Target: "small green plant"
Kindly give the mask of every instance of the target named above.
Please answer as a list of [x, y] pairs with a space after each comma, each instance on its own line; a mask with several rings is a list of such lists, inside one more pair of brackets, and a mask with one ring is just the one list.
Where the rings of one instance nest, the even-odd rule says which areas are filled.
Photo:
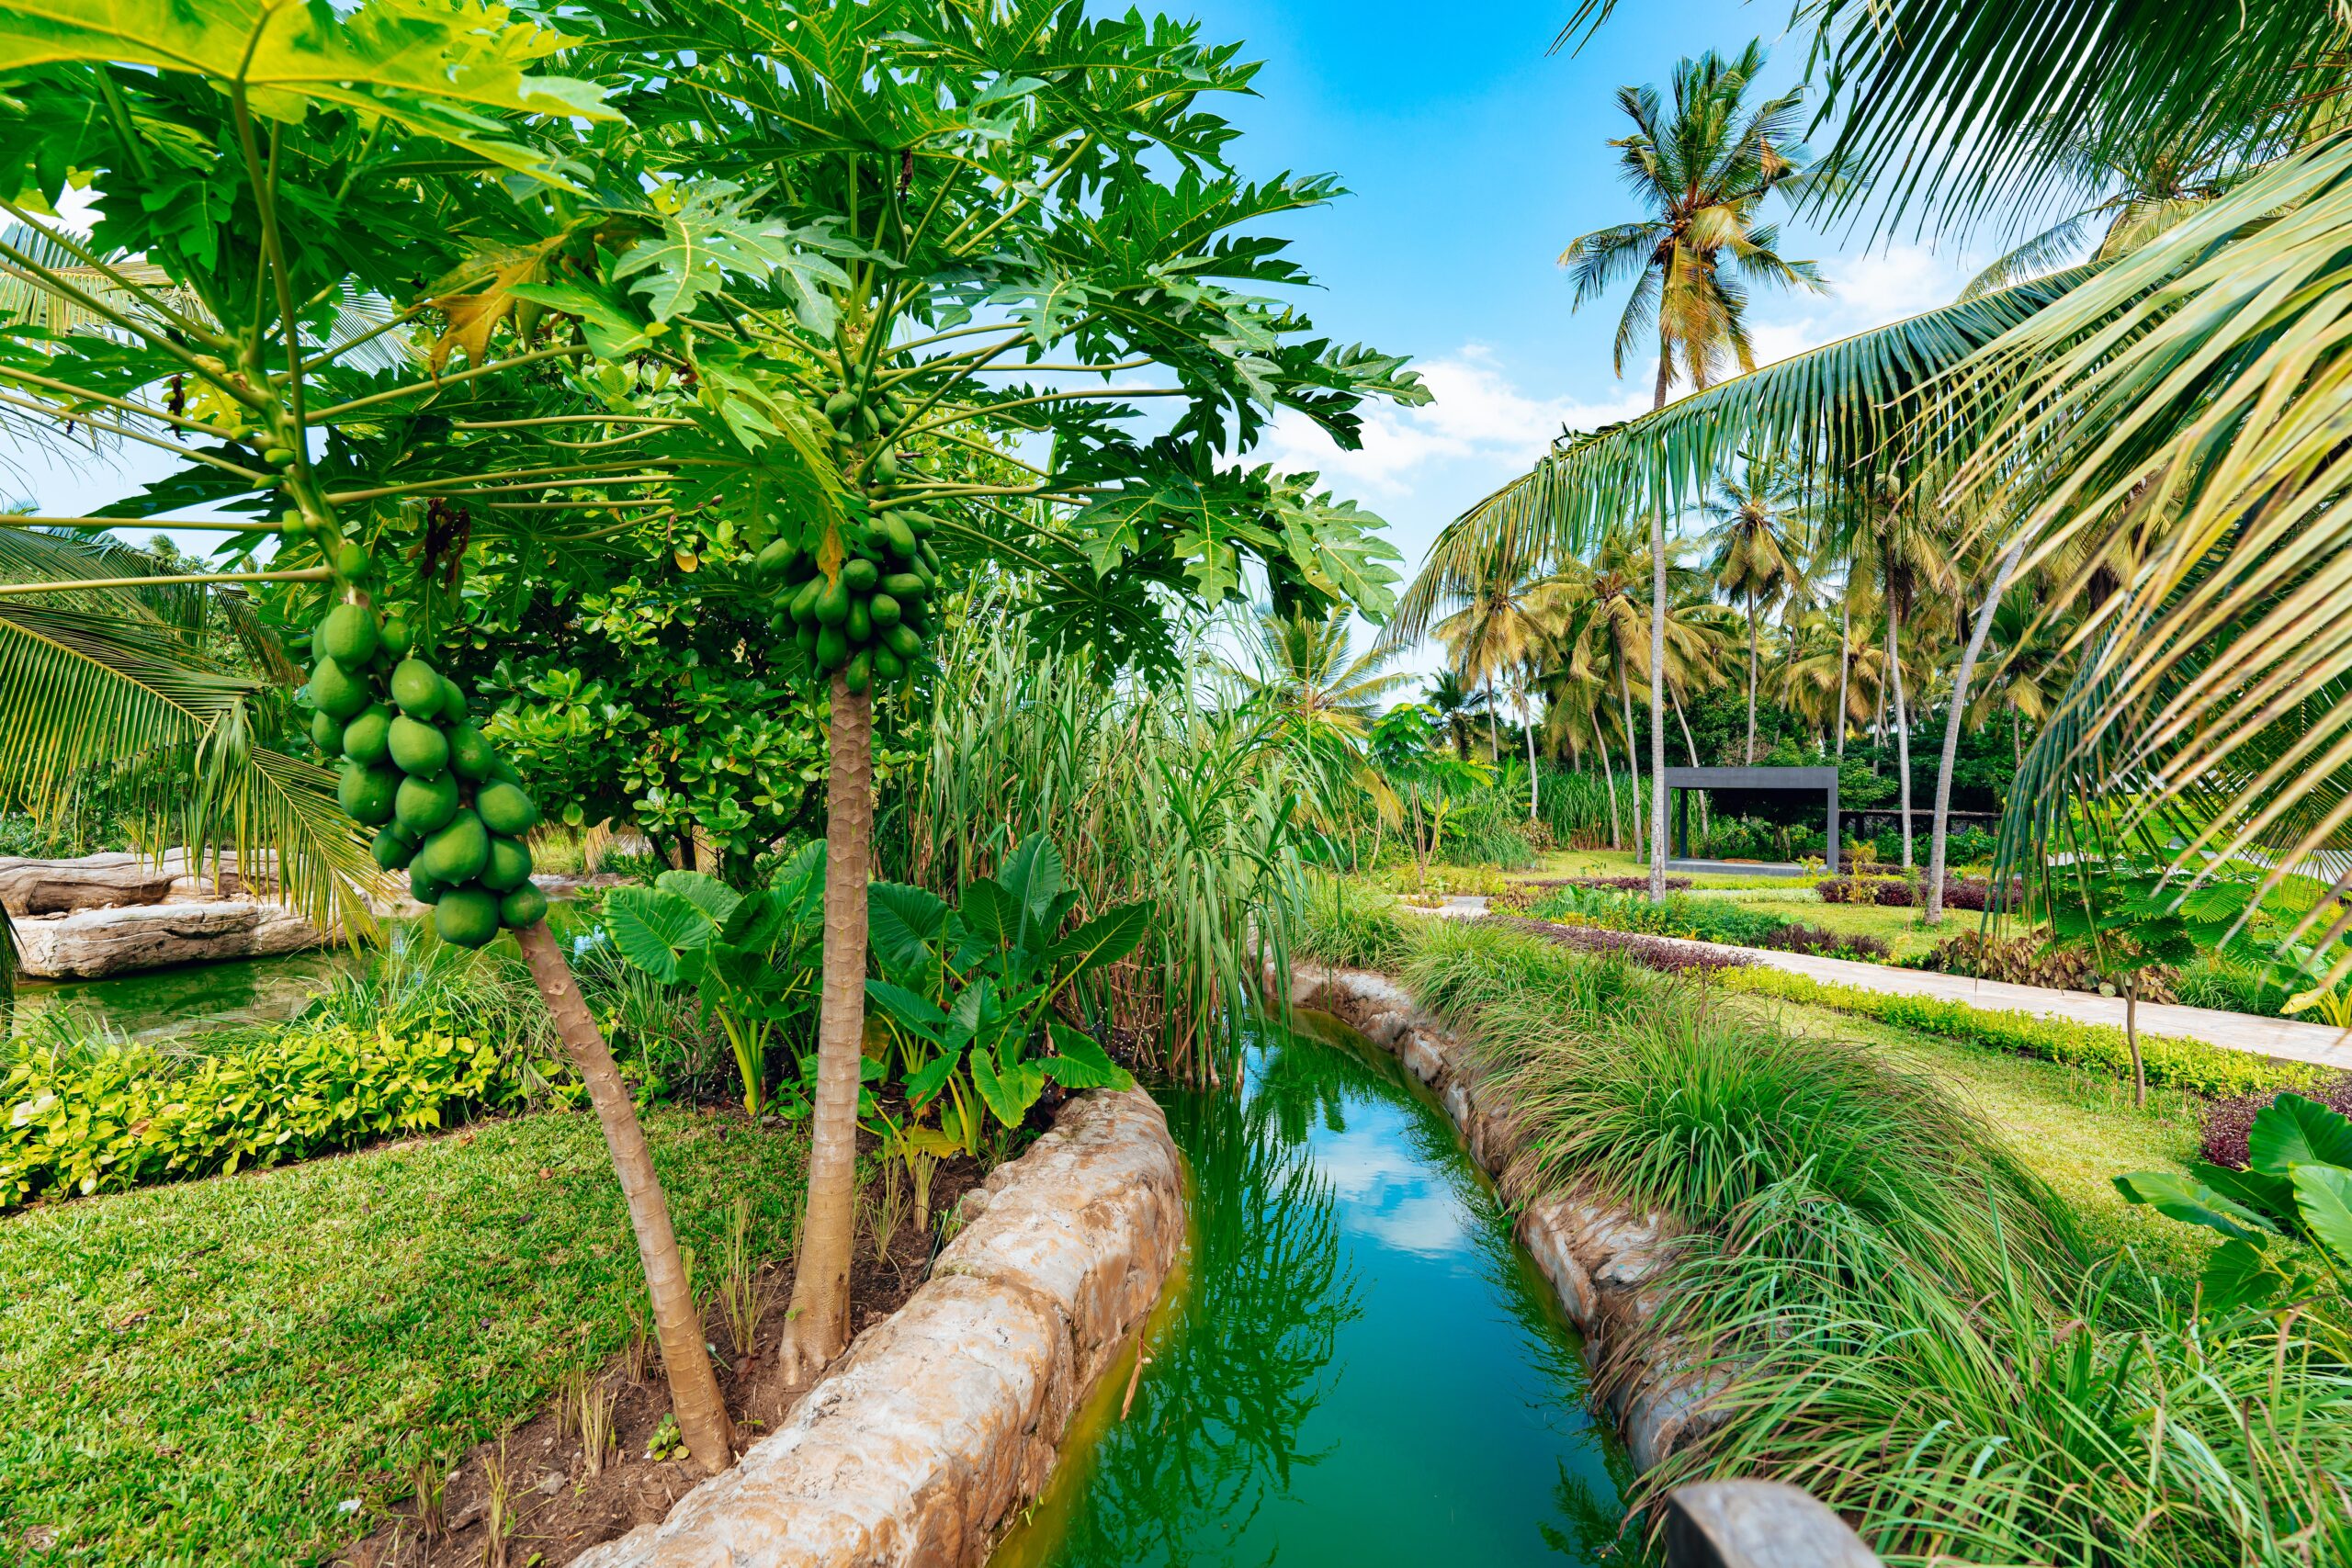
[[497, 1455], [484, 1459], [485, 1497], [482, 1522], [484, 1533], [482, 1568], [509, 1568], [509, 1540], [514, 1529], [510, 1480], [507, 1469], [504, 1440], [502, 1436]]
[[1111, 1060], [1092, 1036], [1065, 1020], [1060, 1008], [1083, 1006], [1080, 984], [1133, 951], [1144, 936], [1154, 906], [1142, 900], [1115, 907], [1063, 933], [1081, 894], [1067, 885], [1063, 862], [1050, 840], [1036, 832], [1008, 855], [995, 875], [968, 883], [956, 907], [918, 886], [877, 882], [870, 892], [871, 945], [886, 977], [866, 981], [867, 993], [894, 1028], [906, 1069], [905, 1099], [919, 1115], [936, 1103], [965, 1133], [965, 1152], [976, 1152], [982, 1122], [972, 1112], [974, 1098], [1004, 1128], [1018, 1127], [1050, 1079], [1067, 1088], [1131, 1087], [1132, 1077]]
[[752, 1205], [749, 1197], [738, 1196], [730, 1208], [722, 1257], [722, 1271], [717, 1287], [721, 1311], [729, 1330], [730, 1340], [738, 1357], [749, 1356], [753, 1349], [758, 1325], [775, 1293], [773, 1287], [762, 1287], [750, 1240]]
[[614, 1442], [613, 1420], [617, 1393], [601, 1379], [583, 1382], [579, 1393], [579, 1403], [575, 1423], [581, 1440], [584, 1475], [592, 1479], [601, 1475]]
[[905, 1179], [905, 1164], [893, 1149], [887, 1148], [865, 1173], [863, 1200], [876, 1263], [888, 1261], [896, 1235], [909, 1218], [909, 1201]]
[[2115, 1178], [2116, 1188], [2130, 1203], [2150, 1205], [2172, 1219], [2212, 1230], [2229, 1238], [2210, 1258], [2200, 1286], [2209, 1310], [2258, 1309], [2307, 1295], [2316, 1280], [2296, 1259], [2273, 1257], [2266, 1248], [2279, 1237], [2307, 1248], [2339, 1292], [2352, 1275], [2352, 1120], [2308, 1097], [2283, 1093], [2256, 1116], [2248, 1139], [2248, 1165], [2243, 1171], [2200, 1161], [2186, 1172], [2143, 1172]]
[[413, 1463], [411, 1469], [411, 1480], [418, 1526], [427, 1544], [438, 1542], [447, 1536], [447, 1521], [444, 1502], [447, 1474], [441, 1461], [433, 1454], [427, 1453]]
[[686, 1458], [688, 1451], [681, 1435], [674, 1412], [666, 1412], [649, 1440], [646, 1455], [647, 1460], [661, 1461]]
[[778, 869], [769, 886], [745, 896], [706, 873], [663, 872], [652, 886], [630, 886], [615, 889], [605, 904], [605, 926], [623, 961], [658, 982], [688, 986], [696, 992], [706, 1019], [719, 1025], [736, 1059], [747, 1114], [759, 1115], [767, 1105], [765, 1060], [768, 1047], [792, 1021], [814, 1009], [820, 969], [824, 845], [808, 844]]
[[2228, 883], [2190, 889], [2171, 883], [2163, 865], [2125, 861], [2107, 865], [2077, 864], [2057, 874], [2047, 913], [2054, 945], [2075, 944], [2090, 948], [2102, 973], [2113, 976], [2126, 1002], [2125, 1038], [2132, 1066], [2135, 1103], [2144, 1105], [2147, 1078], [2137, 1032], [2136, 1012], [2144, 970], [2184, 965], [2220, 947], [2244, 908], [2243, 893]]

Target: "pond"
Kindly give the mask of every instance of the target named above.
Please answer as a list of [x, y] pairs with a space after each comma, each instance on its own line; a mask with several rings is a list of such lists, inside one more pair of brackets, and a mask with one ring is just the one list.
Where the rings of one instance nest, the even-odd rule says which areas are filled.
[[1124, 1568], [1127, 1565], [1285, 1564], [1290, 1568], [1626, 1562], [1639, 1556], [1634, 1534], [1617, 1539], [1633, 1470], [1607, 1424], [1589, 1416], [1578, 1337], [1533, 1264], [1514, 1242], [1500, 1198], [1464, 1152], [1441, 1108], [1393, 1061], [1336, 1021], [1312, 1014], [1250, 1053], [1243, 1095], [1163, 1092], [1171, 1129], [1192, 1165], [1196, 1232], [1187, 1274], [1165, 1302], [1130, 1409], [1120, 1418], [1129, 1363], [1122, 1360], [1074, 1429], [1052, 1484], [992, 1559], [991, 1568]]

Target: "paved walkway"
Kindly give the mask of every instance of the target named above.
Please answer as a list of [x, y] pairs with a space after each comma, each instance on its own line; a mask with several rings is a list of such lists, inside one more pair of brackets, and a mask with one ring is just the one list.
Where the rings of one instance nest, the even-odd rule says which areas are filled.
[[[2023, 1012], [2079, 1022], [2124, 1027], [2125, 1001], [2088, 993], [2012, 984], [1854, 961], [1678, 939], [1688, 943], [1828, 983], [1881, 992], [1956, 1001], [1986, 1010]], [[2147, 1033], [2198, 1039], [2221, 1047], [2352, 1071], [2352, 1032], [2330, 1025], [2177, 1005], [2143, 1003], [2138, 1009], [2138, 1028]], [[1484, 897], [1457, 897], [1434, 914], [1472, 919], [1487, 912]]]

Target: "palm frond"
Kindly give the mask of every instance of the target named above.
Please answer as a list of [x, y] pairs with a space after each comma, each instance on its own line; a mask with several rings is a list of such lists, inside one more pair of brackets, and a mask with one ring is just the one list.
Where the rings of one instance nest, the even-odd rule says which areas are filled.
[[1661, 411], [1564, 442], [1532, 471], [1482, 499], [1442, 531], [1392, 619], [1393, 636], [1420, 637], [1441, 602], [1503, 568], [1535, 576], [1549, 564], [1580, 553], [1623, 519], [1677, 513], [1699, 502], [1716, 469], [1742, 451], [1819, 471], [1834, 471], [1876, 455], [1914, 417], [1926, 387], [2090, 276], [2091, 268], [2075, 268], [1877, 328], [1761, 367], [1678, 400]]

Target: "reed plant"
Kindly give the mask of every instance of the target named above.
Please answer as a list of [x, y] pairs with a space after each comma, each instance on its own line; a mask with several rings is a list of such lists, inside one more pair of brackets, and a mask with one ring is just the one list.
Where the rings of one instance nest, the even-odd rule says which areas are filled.
[[2287, 1564], [2352, 1561], [2352, 1358], [2342, 1302], [2308, 1302], [2278, 1314], [2203, 1313], [2122, 1259], [2092, 1258], [2066, 1208], [1937, 1085], [1835, 1042], [1789, 1032], [1692, 982], [1566, 951], [1504, 929], [1454, 926], [1422, 932], [1406, 976], [1419, 998], [1464, 1032], [1532, 1134], [1514, 1187], [1573, 1180], [1673, 1214], [1687, 1225], [1660, 1307], [1613, 1349], [1604, 1382], [1647, 1361], [1712, 1373], [1719, 1425], [1643, 1477], [1637, 1505], [1702, 1476], [1774, 1476], [1804, 1485], [1850, 1518], [1888, 1563]]
[[898, 778], [876, 843], [884, 872], [953, 898], [1035, 830], [1051, 837], [1090, 909], [1146, 898], [1156, 906], [1149, 933], [1136, 953], [1087, 982], [1117, 1044], [1138, 1062], [1188, 1079], [1229, 1076], [1242, 1048], [1259, 963], [1271, 960], [1285, 973], [1303, 884], [1298, 846], [1307, 830], [1306, 769], [1295, 766], [1274, 720], [1244, 708], [1214, 706], [1189, 679], [1114, 683], [1103, 679], [1086, 652], [1037, 649], [1018, 625], [978, 614], [943, 639], [927, 753]]

